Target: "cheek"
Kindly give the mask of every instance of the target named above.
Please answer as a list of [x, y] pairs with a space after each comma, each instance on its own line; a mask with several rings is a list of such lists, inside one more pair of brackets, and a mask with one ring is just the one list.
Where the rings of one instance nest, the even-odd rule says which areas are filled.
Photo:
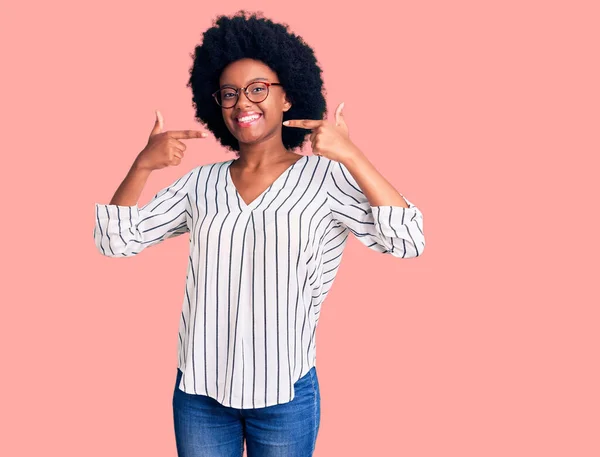
[[276, 104], [271, 104], [262, 108], [265, 119], [270, 123], [275, 123], [279, 122], [283, 117], [284, 112], [283, 111], [283, 106]]
[[225, 125], [228, 129], [230, 131], [233, 126], [234, 125], [232, 119], [230, 119], [229, 113], [224, 110], [222, 110], [222, 118]]

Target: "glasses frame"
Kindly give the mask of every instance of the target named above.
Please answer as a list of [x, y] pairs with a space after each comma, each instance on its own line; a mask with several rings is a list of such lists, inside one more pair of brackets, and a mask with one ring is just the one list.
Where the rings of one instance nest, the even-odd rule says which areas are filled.
[[[244, 87], [239, 88], [235, 88], [236, 95], [236, 99], [233, 105], [229, 107], [225, 107], [220, 104], [216, 95], [223, 89], [219, 89], [212, 94], [212, 96], [215, 100], [215, 101], [221, 108], [225, 109], [229, 109], [234, 108], [237, 104], [239, 100], [240, 96], [240, 91], [242, 90], [250, 102], [255, 103], [261, 103], [265, 101], [269, 95], [270, 91], [270, 86], [284, 86], [280, 83], [261, 81], [254, 81]], [[255, 102], [250, 99], [249, 95], [247, 90], [249, 86], [258, 83], [267, 85], [267, 93], [264, 99], [259, 102]], [[234, 88], [228, 87], [232, 90]]]

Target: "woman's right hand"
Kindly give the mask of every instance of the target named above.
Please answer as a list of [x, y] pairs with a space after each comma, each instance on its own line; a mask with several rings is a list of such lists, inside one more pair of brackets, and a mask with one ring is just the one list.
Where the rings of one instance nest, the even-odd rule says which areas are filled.
[[156, 114], [157, 119], [149, 137], [148, 143], [144, 149], [139, 153], [135, 161], [136, 167], [150, 171], [163, 168], [168, 166], [179, 165], [183, 157], [186, 146], [180, 139], [204, 138], [208, 136], [206, 132], [191, 130], [162, 131], [164, 123], [162, 116], [157, 109]]

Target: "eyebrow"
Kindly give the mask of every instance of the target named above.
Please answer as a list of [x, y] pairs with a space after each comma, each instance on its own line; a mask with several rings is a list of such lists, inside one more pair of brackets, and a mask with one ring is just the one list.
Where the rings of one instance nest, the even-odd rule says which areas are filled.
[[[252, 79], [251, 80], [246, 83], [249, 84], [256, 81], [268, 81], [268, 78], [260, 77]], [[229, 84], [225, 84], [219, 87], [222, 88], [229, 87], [233, 88], [237, 88], [233, 85]]]

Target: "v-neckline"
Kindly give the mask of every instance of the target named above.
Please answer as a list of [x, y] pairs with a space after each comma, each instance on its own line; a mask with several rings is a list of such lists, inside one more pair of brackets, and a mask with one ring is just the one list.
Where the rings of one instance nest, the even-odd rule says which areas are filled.
[[302, 154], [301, 157], [284, 170], [263, 192], [250, 202], [247, 204], [239, 192], [231, 176], [230, 169], [231, 166], [236, 159], [232, 159], [228, 165], [226, 170], [227, 180], [234, 192], [243, 210], [251, 209], [255, 207], [272, 188], [288, 175], [291, 170], [302, 160], [307, 156]]

